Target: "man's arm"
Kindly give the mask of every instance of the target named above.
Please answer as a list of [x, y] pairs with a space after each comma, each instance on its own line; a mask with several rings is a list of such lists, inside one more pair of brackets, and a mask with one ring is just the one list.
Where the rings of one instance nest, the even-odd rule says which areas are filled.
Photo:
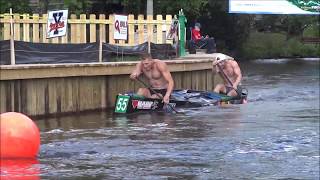
[[132, 79], [136, 79], [142, 72], [142, 63], [140, 62], [138, 63], [137, 63], [136, 67], [130, 75], [131, 80]]
[[217, 67], [218, 61], [217, 60], [213, 60], [212, 67], [213, 65], [212, 71], [216, 72], [214, 73], [219, 73], [220, 71], [221, 70]]
[[163, 96], [163, 100], [165, 103], [169, 103], [169, 98], [173, 90], [174, 86], [174, 82], [170, 72], [167, 65], [165, 64], [167, 63], [161, 62], [159, 63], [158, 64], [158, 68], [159, 70], [162, 74], [164, 78], [168, 83], [168, 85], [166, 93], [164, 97]]
[[233, 85], [233, 88], [235, 88], [235, 90], [240, 83], [242, 79], [242, 74], [239, 66], [237, 62], [236, 61], [232, 61], [232, 65], [234, 70], [234, 73], [236, 77], [236, 79]]

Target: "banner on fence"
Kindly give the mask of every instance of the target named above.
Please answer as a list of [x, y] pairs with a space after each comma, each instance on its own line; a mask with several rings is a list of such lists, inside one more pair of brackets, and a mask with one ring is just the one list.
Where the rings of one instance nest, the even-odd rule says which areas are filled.
[[320, 4], [319, 0], [229, 0], [229, 13], [235, 13], [256, 14], [320, 14]]
[[114, 39], [123, 40], [127, 40], [128, 21], [128, 17], [124, 15], [115, 15], [114, 18], [115, 16], [114, 20], [115, 18], [114, 25]]
[[55, 37], [64, 36], [66, 35], [67, 28], [68, 10], [58, 10], [56, 11], [50, 11], [48, 12], [47, 31], [47, 38], [51, 38]]

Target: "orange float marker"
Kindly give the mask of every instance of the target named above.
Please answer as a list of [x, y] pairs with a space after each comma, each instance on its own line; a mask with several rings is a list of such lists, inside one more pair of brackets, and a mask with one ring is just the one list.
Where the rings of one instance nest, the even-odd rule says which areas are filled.
[[0, 114], [0, 145], [1, 145], [0, 152], [0, 158], [35, 158], [38, 154], [40, 143], [40, 135], [38, 127], [36, 125], [30, 118], [23, 114], [15, 112], [8, 112]]

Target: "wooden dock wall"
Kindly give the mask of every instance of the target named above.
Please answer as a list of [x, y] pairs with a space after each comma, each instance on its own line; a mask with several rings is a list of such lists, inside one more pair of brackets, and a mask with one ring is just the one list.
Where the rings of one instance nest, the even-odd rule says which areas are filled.
[[[143, 85], [129, 79], [129, 74], [135, 66], [137, 62], [120, 62], [116, 63], [65, 64], [47, 65], [21, 65], [9, 66], [11, 65], [0, 66], [0, 112], [16, 111], [24, 113], [28, 115], [46, 115], [53, 114], [72, 113], [91, 110], [110, 108], [114, 106], [115, 100], [115, 96], [120, 93], [136, 90]], [[206, 90], [211, 90], [215, 80], [212, 74], [210, 60], [172, 60], [167, 62], [172, 73], [175, 83], [175, 89], [185, 88], [189, 89]]]

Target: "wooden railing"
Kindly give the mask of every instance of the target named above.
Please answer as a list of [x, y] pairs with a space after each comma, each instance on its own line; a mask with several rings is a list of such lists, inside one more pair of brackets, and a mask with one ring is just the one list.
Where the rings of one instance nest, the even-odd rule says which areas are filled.
[[[46, 38], [47, 14], [40, 15], [36, 14], [31, 15], [27, 14], [14, 14], [13, 18], [14, 40], [30, 42], [53, 43], [79, 43], [96, 42], [100, 40], [105, 43], [124, 45], [136, 45], [148, 41], [159, 44], [166, 43], [172, 44], [172, 40], [166, 39], [166, 32], [169, 31], [172, 20], [172, 16], [167, 14], [164, 20], [162, 15], [156, 15], [156, 19], [153, 19], [153, 16], [148, 15], [145, 20], [144, 15], [138, 15], [136, 19], [132, 14], [128, 15], [128, 38], [126, 41], [122, 40], [113, 40], [113, 30], [114, 20], [114, 15], [109, 15], [108, 20], [104, 14], [100, 14], [98, 18], [94, 14], [90, 14], [88, 18], [85, 14], [81, 14], [78, 18], [74, 13], [70, 15], [68, 20], [67, 35], [62, 37], [48, 39]], [[0, 40], [6, 40], [10, 39], [10, 14], [0, 14]]]

